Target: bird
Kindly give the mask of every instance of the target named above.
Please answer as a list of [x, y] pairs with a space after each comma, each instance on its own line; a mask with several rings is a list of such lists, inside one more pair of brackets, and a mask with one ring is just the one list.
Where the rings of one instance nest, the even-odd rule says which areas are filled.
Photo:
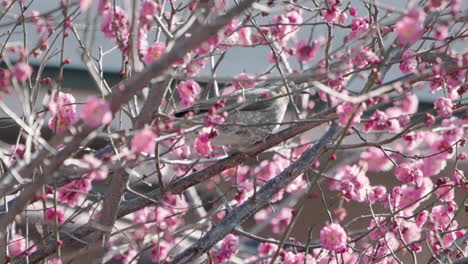
[[284, 85], [265, 84], [254, 88], [239, 90], [229, 94], [211, 98], [184, 109], [174, 112], [175, 117], [185, 117], [190, 114], [191, 118], [196, 119], [201, 116], [206, 116], [217, 102], [224, 102], [224, 107], [220, 110], [228, 113], [224, 123], [215, 126], [217, 130], [217, 135], [211, 139], [211, 143], [216, 146], [224, 146], [229, 145], [230, 149], [236, 151], [241, 151], [245, 149], [249, 146], [263, 140], [267, 136], [277, 131], [281, 127], [279, 123], [283, 121], [289, 102], [289, 96]]

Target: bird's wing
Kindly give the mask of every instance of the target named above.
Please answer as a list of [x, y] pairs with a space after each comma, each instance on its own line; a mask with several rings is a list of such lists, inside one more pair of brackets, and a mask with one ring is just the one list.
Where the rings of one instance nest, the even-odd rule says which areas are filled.
[[[220, 100], [225, 99], [226, 101], [225, 106], [225, 110], [229, 112], [236, 109], [243, 111], [266, 111], [274, 104], [274, 100], [262, 100], [265, 93], [272, 95], [276, 95], [271, 89], [261, 88], [255, 88], [251, 89], [245, 90], [240, 90], [227, 95], [222, 96], [209, 99], [182, 110], [175, 112], [175, 117], [184, 117], [187, 113], [192, 112], [197, 115], [198, 114], [202, 114], [208, 112], [210, 108], [214, 104]], [[245, 100], [238, 100], [243, 98]]]

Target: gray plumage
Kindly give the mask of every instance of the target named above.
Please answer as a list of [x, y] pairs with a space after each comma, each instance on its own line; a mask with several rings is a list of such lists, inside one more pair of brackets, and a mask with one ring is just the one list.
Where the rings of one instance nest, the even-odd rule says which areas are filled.
[[236, 150], [242, 150], [250, 145], [262, 140], [268, 135], [278, 130], [280, 125], [274, 123], [279, 123], [283, 120], [290, 98], [286, 95], [283, 87], [260, 87], [244, 90], [240, 90], [230, 94], [205, 101], [188, 108], [175, 113], [175, 117], [182, 117], [190, 111], [197, 115], [207, 113], [212, 105], [222, 99], [226, 100], [225, 106], [222, 110], [228, 112], [228, 116], [222, 125], [217, 126], [218, 132], [218, 136], [212, 139], [212, 144], [220, 146], [223, 145], [230, 145], [231, 149]]

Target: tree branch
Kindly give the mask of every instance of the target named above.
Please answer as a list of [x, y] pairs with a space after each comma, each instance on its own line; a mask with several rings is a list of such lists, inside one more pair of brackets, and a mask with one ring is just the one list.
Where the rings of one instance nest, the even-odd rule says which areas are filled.
[[257, 193], [255, 198], [251, 198], [237, 208], [233, 209], [231, 213], [224, 218], [217, 226], [213, 228], [204, 236], [189, 248], [181, 253], [173, 259], [172, 264], [181, 263], [191, 263], [207, 251], [228, 234], [236, 227], [257, 211], [267, 205], [272, 197], [283, 188], [293, 181], [298, 176], [304, 172], [322, 153], [325, 146], [330, 143], [339, 130], [337, 125], [333, 125], [317, 143], [303, 154], [300, 158], [277, 176], [267, 182]]

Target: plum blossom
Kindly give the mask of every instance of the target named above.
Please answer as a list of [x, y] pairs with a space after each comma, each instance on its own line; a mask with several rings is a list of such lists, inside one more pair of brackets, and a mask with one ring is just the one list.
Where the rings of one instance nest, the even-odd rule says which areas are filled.
[[75, 99], [73, 95], [67, 93], [59, 92], [49, 104], [48, 108], [52, 116], [49, 120], [49, 126], [52, 130], [58, 134], [62, 134], [67, 131], [68, 128], [77, 120], [76, 113]]
[[186, 80], [188, 81], [183, 81], [178, 84], [177, 86], [177, 90], [181, 99], [181, 105], [185, 107], [186, 107], [190, 106], [194, 104], [196, 99], [199, 95], [201, 91], [201, 89], [198, 83], [192, 80]]
[[112, 120], [112, 113], [109, 105], [106, 100], [102, 99], [93, 96], [89, 97], [86, 103], [81, 110], [81, 117], [85, 123], [87, 125], [91, 127], [97, 127], [101, 125], [105, 125], [109, 124]]
[[405, 74], [411, 73], [414, 72], [418, 65], [417, 60], [417, 59], [414, 55], [416, 54], [415, 51], [409, 49], [405, 51], [402, 56], [405, 59], [400, 63], [399, 67], [401, 71]]
[[151, 63], [159, 58], [164, 55], [166, 48], [166, 47], [165, 43], [159, 42], [157, 42], [152, 45], [152, 46], [148, 48], [145, 55], [144, 56], [143, 61], [147, 64], [151, 64]]
[[268, 243], [260, 243], [258, 246], [257, 251], [258, 249], [259, 256], [267, 256], [271, 255], [275, 253], [278, 247], [276, 244]]
[[299, 40], [296, 44], [296, 50], [295, 55], [298, 61], [304, 62], [308, 62], [313, 60], [315, 57], [318, 50], [319, 45], [318, 41], [314, 41], [310, 42], [306, 40]]
[[252, 35], [250, 27], [243, 27], [238, 30], [239, 38], [238, 43], [242, 45], [247, 45], [247, 46], [252, 44], [252, 39], [251, 41], [252, 36], [250, 35]]
[[376, 64], [380, 63], [380, 59], [379, 58], [370, 48], [361, 46], [362, 45], [358, 45], [351, 50], [351, 54], [352, 58], [351, 61], [353, 65], [357, 68], [361, 68], [366, 66], [370, 64]]
[[8, 250], [10, 255], [17, 257], [27, 252], [24, 251], [28, 250], [28, 253], [32, 253], [36, 250], [36, 246], [32, 246], [35, 244], [34, 241], [30, 240], [28, 244], [24, 236], [23, 236], [16, 234], [11, 237], [11, 238], [8, 244]]
[[418, 228], [421, 228], [426, 222], [428, 218], [429, 214], [429, 213], [426, 209], [415, 216], [415, 222]]
[[368, 198], [370, 202], [372, 204], [382, 199], [387, 193], [387, 191], [385, 187], [381, 185], [377, 186], [374, 186], [368, 194]]
[[93, 1], [91, 0], [80, 0], [79, 3], [80, 8], [82, 12], [84, 12], [88, 10], [91, 6]]
[[392, 167], [392, 163], [389, 158], [385, 155], [383, 151], [378, 148], [374, 147], [369, 147], [363, 152], [361, 154], [360, 164], [366, 164], [367, 170], [373, 172], [386, 171], [391, 169]]
[[[344, 103], [337, 106], [338, 123], [340, 126], [345, 127], [350, 123], [350, 126], [353, 126], [359, 124], [361, 116], [362, 116], [364, 107], [363, 104], [358, 105], [350, 103]], [[350, 122], [351, 117], [352, 121]]]
[[254, 79], [254, 76], [250, 74], [245, 73], [241, 73], [234, 78], [237, 79], [248, 79], [246, 80], [238, 81], [234, 81], [233, 84], [234, 89], [237, 90], [248, 89], [253, 88], [256, 86], [256, 82], [252, 79]]
[[445, 117], [451, 117], [453, 112], [453, 104], [451, 100], [447, 98], [438, 98], [434, 104], [434, 107], [437, 111], [440, 116]]
[[[280, 45], [284, 45], [289, 39], [293, 38], [298, 30], [299, 26], [297, 26], [303, 22], [302, 13], [302, 9], [294, 9], [290, 11], [274, 17], [272, 19], [272, 24], [280, 24], [275, 26], [271, 27], [271, 31], [270, 31], [272, 35], [279, 39]], [[264, 41], [263, 36], [261, 38], [262, 43]], [[298, 24], [296, 25], [291, 25], [289, 24]]]
[[338, 224], [329, 224], [329, 225], [322, 228], [320, 232], [320, 240], [323, 247], [324, 248], [328, 250], [335, 251], [339, 253], [341, 253], [345, 252], [347, 245], [347, 241], [348, 237], [344, 229]]
[[16, 80], [21, 83], [23, 83], [28, 80], [31, 76], [33, 72], [33, 68], [28, 64], [23, 62], [20, 62], [16, 64], [13, 70], [13, 75]]
[[[0, 91], [6, 93], [10, 93], [11, 91], [10, 86], [12, 74], [8, 69], [3, 69], [1, 70], [0, 71]], [[1, 96], [0, 98], [1, 100]]]
[[240, 247], [239, 240], [237, 236], [230, 234], [225, 237], [219, 250], [213, 250], [210, 252], [212, 256], [213, 262], [215, 264], [219, 264], [224, 263], [230, 259], [235, 255], [236, 255]]
[[420, 182], [424, 175], [423, 174], [421, 170], [416, 168], [412, 168], [406, 164], [401, 164], [396, 167], [394, 171], [395, 177], [399, 180], [405, 182], [403, 183], [408, 183], [413, 182], [419, 185]]
[[349, 41], [354, 39], [362, 35], [368, 31], [369, 27], [369, 19], [364, 17], [359, 17], [354, 19], [353, 19], [351, 23], [351, 26], [352, 32], [344, 39]]
[[65, 218], [64, 213], [62, 210], [53, 208], [50, 208], [45, 211], [45, 218], [50, 222], [55, 223], [56, 219], [58, 224], [62, 224], [64, 222]]
[[337, 21], [338, 16], [340, 15], [341, 11], [334, 6], [332, 6], [332, 7], [326, 10], [323, 16], [324, 21], [328, 22], [329, 23], [333, 23], [336, 19]]
[[103, 162], [99, 159], [95, 158], [94, 155], [90, 154], [86, 154], [80, 160], [88, 171], [85, 173], [84, 177], [91, 180], [95, 180], [99, 181], [107, 179], [108, 171], [107, 167], [103, 166]]
[[62, 264], [62, 263], [61, 259], [57, 258], [52, 258], [54, 259], [49, 259], [47, 262], [47, 264]]
[[81, 179], [79, 180], [75, 180], [66, 185], [62, 187], [58, 190], [58, 202], [69, 204], [67, 205], [71, 207], [74, 207], [83, 202], [87, 195], [87, 194], [92, 188], [91, 179]]
[[114, 39], [123, 54], [128, 54], [128, 41], [131, 31], [128, 16], [124, 9], [123, 10], [120, 6], [116, 6], [110, 9], [110, 2], [106, 0], [106, 2], [99, 5], [99, 10], [102, 17], [101, 31], [103, 32], [105, 37], [110, 39]]
[[136, 153], [153, 153], [155, 149], [156, 143], [156, 135], [152, 130], [150, 127], [146, 127], [142, 130], [132, 138], [131, 145], [131, 150]]
[[280, 234], [282, 232], [287, 228], [291, 221], [293, 216], [293, 209], [289, 208], [282, 208], [278, 215], [273, 218], [270, 222], [270, 224], [272, 227], [272, 232], [276, 234]]
[[140, 5], [140, 27], [143, 26], [149, 28], [151, 25], [152, 20], [153, 22], [153, 15], [154, 15], [161, 9], [159, 5], [155, 2], [151, 0], [143, 0]]
[[198, 154], [205, 156], [211, 154], [213, 150], [213, 145], [212, 147], [211, 141], [212, 135], [209, 133], [202, 133], [195, 139], [194, 143], [194, 147]]
[[328, 180], [331, 190], [341, 191], [347, 199], [363, 202], [366, 201], [367, 193], [372, 190], [370, 188], [370, 183], [365, 170], [361, 167], [357, 165], [350, 166], [346, 165], [347, 166], [340, 167], [333, 178], [333, 180]]
[[449, 202], [454, 200], [455, 196], [454, 184], [451, 180], [440, 178], [440, 182], [437, 189], [436, 189], [435, 193], [439, 200], [443, 202]]
[[455, 214], [455, 212], [451, 206], [447, 205], [439, 205], [433, 207], [431, 212], [430, 217], [436, 223], [437, 227], [444, 229], [448, 227]]
[[309, 253], [305, 258], [305, 253], [304, 252], [298, 253], [297, 254], [290, 251], [289, 251], [285, 254], [284, 255], [282, 264], [299, 264], [306, 263], [315, 264], [317, 263], [315, 259]]
[[404, 18], [397, 22], [395, 29], [397, 36], [398, 40], [402, 45], [411, 44], [415, 42], [421, 38], [424, 30], [424, 20], [426, 15], [422, 9], [415, 7], [417, 8], [412, 8]]
[[153, 262], [156, 263], [162, 262], [168, 257], [170, 249], [171, 249], [169, 245], [166, 242], [162, 241], [153, 241], [153, 249], [151, 250], [150, 257]]

